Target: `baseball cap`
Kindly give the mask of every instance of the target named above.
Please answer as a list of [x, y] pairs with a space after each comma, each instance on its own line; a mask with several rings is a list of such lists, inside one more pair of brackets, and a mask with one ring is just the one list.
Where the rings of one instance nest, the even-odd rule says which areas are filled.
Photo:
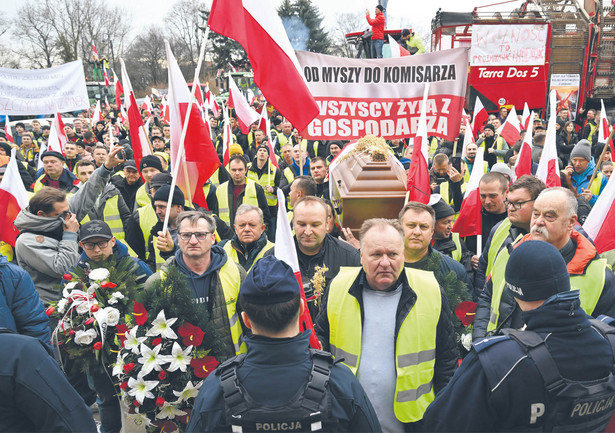
[[85, 241], [92, 238], [96, 238], [111, 239], [113, 236], [111, 230], [105, 221], [97, 220], [91, 220], [81, 226], [80, 231], [80, 235], [79, 237], [81, 242]]

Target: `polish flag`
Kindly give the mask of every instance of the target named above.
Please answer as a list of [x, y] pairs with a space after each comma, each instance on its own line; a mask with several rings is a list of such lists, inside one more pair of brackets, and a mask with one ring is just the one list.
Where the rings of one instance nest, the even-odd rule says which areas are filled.
[[101, 121], [103, 120], [101, 110], [100, 101], [98, 100], [97, 99], [96, 106], [92, 115], [90, 124], [91, 124], [92, 128], [96, 122]]
[[220, 112], [220, 107], [215, 99], [208, 86], [206, 93], [205, 94], [205, 101], [207, 106], [213, 113], [216, 118], [219, 116]]
[[[531, 116], [527, 101], [524, 105], [524, 107], [522, 117], [521, 127], [522, 131], [523, 129], [528, 130], [530, 126], [532, 118], [533, 118], [533, 113]], [[531, 136], [531, 132], [530, 130], [530, 134]]]
[[254, 110], [250, 106], [247, 102], [243, 94], [237, 86], [231, 75], [229, 75], [229, 93], [228, 106], [235, 109], [236, 116], [241, 130], [243, 134], [248, 134], [252, 124], [259, 121], [260, 115]]
[[475, 137], [479, 134], [488, 119], [488, 113], [484, 107], [482, 102], [477, 95], [474, 108], [474, 116], [472, 125], [472, 129]]
[[166, 96], [164, 96], [161, 101], [161, 116], [166, 124], [169, 124], [170, 120], [170, 112], [167, 99], [166, 100]]
[[149, 95], [147, 95], [144, 100], [144, 101], [141, 106], [141, 109], [151, 114], [153, 113], [153, 108], [151, 103], [151, 99]]
[[608, 182], [596, 201], [583, 226], [583, 228], [594, 241], [595, 247], [599, 253], [615, 249], [615, 176], [611, 176]]
[[527, 130], [525, 134], [524, 140], [522, 144], [513, 170], [517, 179], [524, 175], [531, 175], [532, 162], [532, 136], [531, 131]]
[[115, 109], [120, 112], [121, 102], [121, 96], [124, 92], [122, 85], [118, 78], [117, 74], [113, 71], [114, 78], [115, 92]]
[[[451, 231], [458, 233], [462, 237], [478, 235], [482, 235], [482, 217], [481, 213], [482, 205], [480, 199], [480, 193], [479, 188], [480, 180], [483, 175], [483, 169], [472, 170], [461, 207], [459, 215]], [[474, 167], [482, 167], [484, 162], [484, 148], [480, 147], [475, 158]]]
[[272, 141], [270, 137], [270, 128], [269, 119], [267, 111], [267, 102], [263, 106], [262, 111], [260, 117], [259, 129], [263, 130], [267, 139], [266, 143], [269, 149], [269, 154], [271, 163], [277, 168], [279, 169], [278, 162], [272, 145]]
[[389, 35], [388, 36], [388, 40], [391, 54], [391, 58], [399, 58], [405, 56], [409, 56], [411, 55], [409, 51], [404, 48], [394, 39]]
[[[67, 140], [66, 134], [64, 130], [65, 126], [59, 113], [56, 114], [52, 121], [50, 128], [50, 133], [47, 142], [40, 151], [40, 156], [46, 151], [55, 151], [64, 154], [63, 147]], [[43, 169], [43, 164], [42, 157], [39, 157], [37, 168], [37, 171]]]
[[204, 104], [204, 99], [201, 86], [199, 81], [198, 80], [192, 85], [196, 85], [195, 94], [195, 98], [198, 103], [199, 107], [203, 108]]
[[416, 135], [413, 139], [413, 153], [408, 174], [407, 181], [408, 201], [414, 201], [426, 204], [429, 202], [431, 191], [428, 164], [428, 152], [427, 129], [426, 117], [427, 101], [429, 90], [429, 82], [425, 86], [420, 116]]
[[277, 13], [272, 0], [213, 0], [208, 24], [213, 31], [236, 40], [244, 49], [254, 70], [254, 81], [267, 100], [271, 104], [300, 131], [304, 130], [313, 119], [318, 115], [319, 109], [307, 86], [302, 69], [296, 57], [281, 20]]
[[96, 47], [94, 42], [92, 42], [92, 49], [93, 53], [96, 57], [97, 59], [98, 57], [98, 55]]
[[[165, 41], [168, 69], [170, 121], [171, 133], [171, 159], [174, 170], [178, 169], [176, 179], [177, 185], [188, 197], [192, 197], [192, 201], [200, 206], [207, 208], [206, 198], [203, 191], [203, 186], [220, 165], [218, 157], [210, 136], [208, 127], [205, 123], [194, 101], [188, 113], [188, 108], [192, 96], [167, 40]], [[185, 149], [184, 158], [177, 160], [181, 145]], [[187, 128], [184, 142], [181, 141], [184, 125], [187, 121]]]
[[543, 181], [547, 187], [561, 186], [558, 157], [557, 153], [556, 140], [556, 94], [554, 90], [550, 94], [550, 114], [544, 146], [536, 173], [536, 177]]
[[[301, 290], [301, 297], [306, 307], [300, 319], [300, 331], [311, 330], [310, 345], [312, 348], [321, 349], [322, 346], [316, 336], [310, 314], [308, 309], [300, 271], [296, 249], [289, 221], [285, 210], [285, 206], [278, 206], [278, 213], [276, 227], [274, 254], [277, 259], [286, 263], [291, 267]], [[278, 188], [277, 193], [278, 203], [285, 203], [285, 198], [282, 190]]]
[[499, 135], [504, 138], [504, 140], [512, 146], [518, 141], [520, 137], [520, 133], [521, 129], [517, 114], [514, 105], [510, 111], [503, 125], [499, 129]]
[[472, 128], [468, 117], [466, 117], [465, 120], [465, 125], [464, 140], [462, 146], [461, 158], [462, 160], [466, 157], [467, 153], [467, 146], [470, 144], [475, 142], [472, 132]]
[[14, 138], [13, 138], [11, 129], [10, 124], [9, 116], [7, 114], [5, 117], [5, 126], [4, 130], [5, 132], [6, 140], [11, 143], [14, 143]]
[[230, 158], [230, 145], [233, 144], [233, 136], [228, 113], [228, 109], [223, 109], [223, 149], [222, 153], [223, 155], [223, 159], [222, 163], [225, 167], [228, 165]]
[[107, 98], [107, 96], [105, 96], [105, 108], [109, 109], [111, 108]]
[[2, 180], [0, 183], [0, 241], [4, 241], [14, 247], [17, 235], [20, 234], [18, 230], [14, 228], [13, 223], [20, 211], [29, 205], [29, 198], [18, 170], [16, 155], [16, 148], [11, 149], [11, 156]]
[[[610, 129], [606, 111], [602, 98], [601, 100], [601, 115], [598, 134], [598, 138], [597, 142], [600, 143], [606, 144], [608, 140], [610, 133]], [[615, 148], [612, 139], [609, 144], [610, 146], [611, 155], [615, 155]]]
[[233, 73], [237, 73], [237, 69], [230, 63], [228, 63], [228, 65], [230, 68], [230, 69]]
[[108, 74], [106, 67], [103, 66], [103, 71], [102, 69], [104, 80], [105, 86], [109, 86], [110, 84], [110, 82]]
[[125, 90], [124, 104], [127, 111], [127, 117], [129, 121], [129, 126], [130, 140], [134, 156], [135, 164], [138, 170], [140, 170], [140, 163], [143, 157], [152, 154], [148, 141], [143, 122], [135, 96], [133, 91], [124, 60], [120, 58], [122, 76], [122, 80]]

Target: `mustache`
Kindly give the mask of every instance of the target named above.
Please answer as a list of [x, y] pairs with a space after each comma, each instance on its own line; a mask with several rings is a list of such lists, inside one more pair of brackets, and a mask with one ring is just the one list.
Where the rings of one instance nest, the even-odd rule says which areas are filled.
[[545, 227], [538, 226], [533, 226], [530, 231], [531, 234], [533, 235], [538, 234], [544, 236], [548, 241], [549, 237], [549, 234]]

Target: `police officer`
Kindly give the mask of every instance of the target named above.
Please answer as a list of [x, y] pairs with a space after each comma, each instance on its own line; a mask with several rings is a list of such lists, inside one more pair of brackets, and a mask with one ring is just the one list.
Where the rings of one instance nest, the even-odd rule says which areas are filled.
[[258, 431], [310, 431], [312, 425], [312, 431], [381, 431], [374, 411], [361, 386], [349, 369], [332, 361], [330, 353], [309, 349], [310, 331], [299, 332], [299, 318], [305, 307], [301, 300], [299, 286], [291, 268], [271, 255], [256, 263], [241, 287], [239, 301], [243, 310], [241, 318], [254, 335], [245, 338], [248, 353], [228, 360], [207, 378], [198, 396], [186, 431]]
[[563, 426], [568, 431], [604, 431], [615, 408], [615, 387], [613, 348], [613, 329], [591, 318], [580, 308], [579, 290], [570, 290], [570, 279], [564, 259], [557, 249], [546, 242], [527, 241], [517, 247], [511, 254], [505, 270], [507, 286], [522, 309], [526, 327], [520, 331], [510, 329], [504, 330], [505, 335], [486, 338], [476, 342], [449, 384], [436, 398], [425, 414], [423, 428], [427, 431], [559, 431]]

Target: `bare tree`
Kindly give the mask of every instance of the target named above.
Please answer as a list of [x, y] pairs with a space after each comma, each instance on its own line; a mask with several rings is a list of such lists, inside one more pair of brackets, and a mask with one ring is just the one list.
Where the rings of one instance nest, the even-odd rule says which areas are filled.
[[177, 58], [179, 63], [189, 64], [192, 69], [195, 69], [201, 46], [202, 31], [200, 29], [204, 24], [201, 12], [206, 9], [205, 1], [197, 0], [181, 0], [173, 6], [169, 15], [166, 21], [168, 34], [169, 34], [174, 53]]
[[164, 43], [164, 35], [161, 27], [151, 26], [136, 37], [126, 52], [126, 64], [133, 86], [137, 90], [143, 90], [149, 86], [161, 84], [167, 81], [166, 71], [162, 66], [166, 58]]
[[20, 51], [20, 55], [24, 57], [33, 65], [40, 68], [48, 68], [52, 66], [57, 55], [56, 40], [53, 26], [47, 18], [43, 8], [39, 5], [33, 2], [29, 2], [20, 8], [18, 12], [18, 20], [15, 26], [14, 35], [24, 48]]
[[333, 41], [332, 44], [332, 53], [346, 57], [355, 57], [356, 53], [356, 49], [345, 40], [345, 35], [349, 33], [362, 31], [369, 27], [362, 12], [349, 12], [347, 13], [340, 13], [336, 15], [336, 24], [334, 30], [330, 33]]

